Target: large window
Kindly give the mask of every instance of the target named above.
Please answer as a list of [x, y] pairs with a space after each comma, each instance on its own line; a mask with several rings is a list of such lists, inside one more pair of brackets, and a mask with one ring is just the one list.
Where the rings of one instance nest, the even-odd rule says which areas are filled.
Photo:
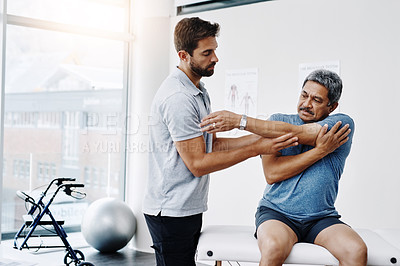
[[16, 231], [22, 224], [22, 215], [26, 213], [23, 201], [16, 196], [16, 190], [22, 190], [34, 195], [39, 195], [54, 177], [73, 177], [85, 185], [86, 198], [79, 200], [68, 197], [61, 197], [52, 204], [52, 213], [65, 220], [66, 227], [79, 225], [83, 214], [88, 204], [99, 198], [109, 196], [119, 198], [124, 198], [125, 158], [125, 126], [127, 91], [128, 48], [131, 40], [128, 30], [129, 21], [129, 0], [10, 0], [7, 5], [7, 19], [5, 64], [4, 146], [3, 150], [2, 233], [11, 233]]

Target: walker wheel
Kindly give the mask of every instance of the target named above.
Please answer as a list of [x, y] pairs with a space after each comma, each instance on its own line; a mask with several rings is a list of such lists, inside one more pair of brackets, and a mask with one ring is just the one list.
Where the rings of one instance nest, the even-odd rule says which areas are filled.
[[95, 265], [89, 262], [82, 262], [77, 265], [79, 266], [95, 266]]
[[[78, 259], [78, 261], [75, 260], [73, 255], [72, 255], [70, 251], [67, 252], [64, 258], [64, 264], [68, 266], [68, 265], [72, 265], [73, 262], [75, 264], [73, 265], [78, 265], [82, 260], [83, 262], [85, 258], [83, 252], [82, 252], [79, 250], [72, 250], [74, 251], [76, 256]], [[85, 265], [84, 263], [83, 265]]]

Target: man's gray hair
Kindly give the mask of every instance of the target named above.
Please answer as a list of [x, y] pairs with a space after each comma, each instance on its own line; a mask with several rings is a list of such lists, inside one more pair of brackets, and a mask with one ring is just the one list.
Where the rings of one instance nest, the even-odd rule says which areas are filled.
[[323, 69], [319, 69], [312, 72], [307, 76], [303, 84], [303, 88], [304, 87], [307, 81], [313, 81], [318, 83], [328, 89], [328, 92], [329, 106], [333, 104], [338, 102], [341, 96], [342, 90], [343, 84], [342, 86], [342, 81], [338, 74], [332, 71], [327, 70]]

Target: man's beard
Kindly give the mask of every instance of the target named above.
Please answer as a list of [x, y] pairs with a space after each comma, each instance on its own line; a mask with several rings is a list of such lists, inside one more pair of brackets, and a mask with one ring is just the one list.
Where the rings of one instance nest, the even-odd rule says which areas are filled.
[[209, 65], [205, 68], [202, 68], [195, 63], [196, 62], [191, 61], [190, 64], [191, 69], [193, 72], [201, 77], [209, 77], [213, 75], [214, 71], [214, 69], [212, 69], [208, 70], [208, 68], [212, 67], [216, 64], [214, 63], [213, 63]]

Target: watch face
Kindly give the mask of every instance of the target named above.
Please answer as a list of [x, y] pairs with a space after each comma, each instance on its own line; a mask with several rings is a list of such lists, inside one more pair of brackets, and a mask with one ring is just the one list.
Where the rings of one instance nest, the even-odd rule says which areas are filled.
[[239, 129], [243, 130], [243, 128], [244, 130], [247, 124], [247, 116], [243, 115], [240, 121], [240, 127]]

